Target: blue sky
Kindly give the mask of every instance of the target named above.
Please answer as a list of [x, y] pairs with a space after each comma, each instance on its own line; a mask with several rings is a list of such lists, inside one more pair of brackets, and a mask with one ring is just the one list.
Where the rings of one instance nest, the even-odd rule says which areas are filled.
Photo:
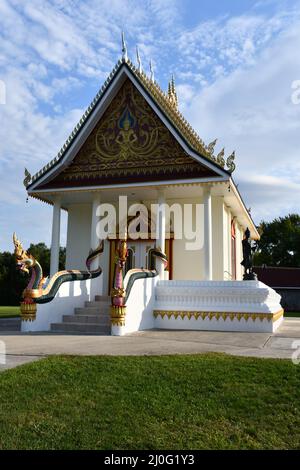
[[[24, 166], [34, 173], [54, 157], [67, 137], [121, 55], [120, 32], [125, 31], [130, 58], [135, 62], [135, 45], [139, 44], [143, 65], [147, 71], [149, 60], [153, 60], [156, 79], [165, 90], [171, 74], [175, 74], [181, 111], [207, 143], [218, 137], [217, 151], [225, 146], [227, 156], [235, 148], [237, 156], [237, 169], [234, 176], [247, 205], [257, 223], [294, 211], [299, 211], [300, 185], [300, 105], [293, 104], [291, 98], [293, 81], [300, 80], [300, 0], [257, 0], [51, 0], [0, 0], [0, 82], [6, 86], [6, 104], [0, 104], [0, 250], [12, 250], [11, 236], [15, 229], [26, 245], [32, 242], [44, 241], [50, 244], [51, 222], [51, 206], [31, 200], [26, 204], [26, 193], [22, 183]], [[65, 243], [66, 219], [64, 215], [62, 242]]]

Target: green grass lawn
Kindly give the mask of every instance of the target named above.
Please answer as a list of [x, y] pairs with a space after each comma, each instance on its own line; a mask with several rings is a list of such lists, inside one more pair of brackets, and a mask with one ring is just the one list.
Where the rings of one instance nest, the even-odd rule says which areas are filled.
[[300, 317], [300, 312], [284, 312], [284, 316], [287, 317]]
[[287, 360], [240, 358], [217, 354], [208, 355], [121, 357], [53, 357], [0, 373], [0, 449], [144, 449], [148, 450], [171, 449], [300, 449], [300, 366], [296, 366]]
[[20, 307], [18, 306], [0, 306], [0, 318], [17, 317], [20, 315]]

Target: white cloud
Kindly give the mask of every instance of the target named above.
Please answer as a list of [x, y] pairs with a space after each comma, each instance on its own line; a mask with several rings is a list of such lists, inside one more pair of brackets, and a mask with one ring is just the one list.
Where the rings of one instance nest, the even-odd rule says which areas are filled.
[[220, 146], [225, 145], [228, 155], [235, 148], [237, 155], [237, 167], [235, 179], [241, 182], [245, 199], [254, 202], [252, 213], [257, 220], [263, 217], [271, 218], [292, 211], [299, 211], [300, 171], [299, 148], [300, 124], [300, 106], [293, 105], [291, 101], [291, 84], [300, 74], [300, 58], [298, 52], [298, 45], [300, 41], [300, 21], [281, 33], [256, 59], [252, 66], [240, 67], [227, 76], [217, 79], [214, 83], [195, 94], [190, 104], [185, 104], [185, 113], [205, 140], [209, 141], [218, 136]]
[[299, 10], [293, 8], [287, 11], [280, 11], [273, 16], [267, 18], [265, 14], [255, 12], [233, 17], [224, 16], [208, 21], [202, 22], [193, 29], [188, 31], [182, 31], [178, 39], [178, 47], [182, 54], [184, 61], [181, 65], [185, 72], [189, 71], [196, 75], [199, 71], [203, 73], [208, 68], [214, 68], [214, 72], [210, 77], [214, 79], [232, 72], [235, 69], [240, 66], [244, 67], [253, 65], [256, 57], [269, 43], [275, 36], [286, 30], [287, 27], [295, 22], [295, 18], [299, 17]]

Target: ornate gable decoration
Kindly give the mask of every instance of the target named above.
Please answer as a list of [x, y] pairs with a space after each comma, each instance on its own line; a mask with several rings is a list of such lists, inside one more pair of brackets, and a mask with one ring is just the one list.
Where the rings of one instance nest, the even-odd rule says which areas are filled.
[[72, 186], [83, 186], [124, 183], [213, 176], [218, 176], [215, 172], [196, 161], [185, 152], [130, 80], [127, 79], [69, 166], [55, 178], [43, 187], [48, 188]]

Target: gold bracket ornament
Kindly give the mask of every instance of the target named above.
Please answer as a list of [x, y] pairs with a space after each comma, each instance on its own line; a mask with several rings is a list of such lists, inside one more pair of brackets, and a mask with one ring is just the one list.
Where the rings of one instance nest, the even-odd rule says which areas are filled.
[[32, 302], [21, 302], [20, 304], [21, 318], [22, 320], [27, 321], [33, 321], [36, 319], [37, 305], [36, 303]]

